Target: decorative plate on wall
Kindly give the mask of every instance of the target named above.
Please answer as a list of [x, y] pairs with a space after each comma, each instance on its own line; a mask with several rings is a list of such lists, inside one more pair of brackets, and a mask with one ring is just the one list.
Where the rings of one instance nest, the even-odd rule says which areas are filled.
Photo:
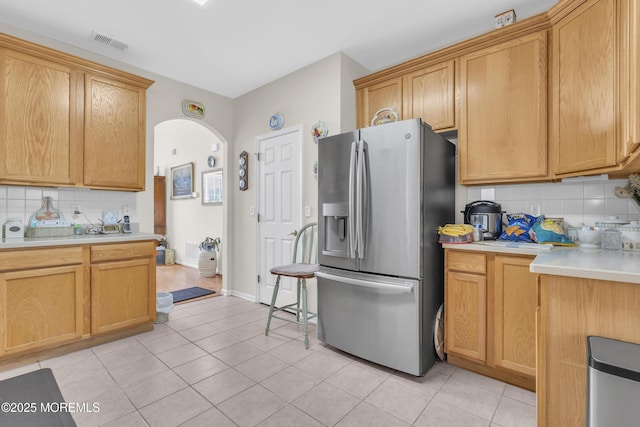
[[273, 115], [272, 115], [269, 120], [269, 125], [272, 130], [278, 130], [282, 128], [284, 123], [284, 119], [282, 115], [278, 113], [277, 113]]
[[318, 138], [326, 137], [328, 134], [328, 128], [326, 124], [322, 121], [318, 121], [317, 123], [313, 125], [311, 129], [311, 133], [316, 143]]
[[183, 100], [182, 105], [182, 110], [185, 115], [190, 117], [199, 118], [203, 118], [205, 113], [204, 105], [200, 103], [193, 101], [187, 100]]

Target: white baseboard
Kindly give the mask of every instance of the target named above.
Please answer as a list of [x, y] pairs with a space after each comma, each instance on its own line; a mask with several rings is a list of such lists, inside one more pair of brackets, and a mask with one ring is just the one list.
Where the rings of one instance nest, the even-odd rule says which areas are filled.
[[223, 295], [229, 296], [233, 296], [241, 298], [251, 302], [257, 303], [258, 302], [256, 296], [235, 290], [223, 290]]

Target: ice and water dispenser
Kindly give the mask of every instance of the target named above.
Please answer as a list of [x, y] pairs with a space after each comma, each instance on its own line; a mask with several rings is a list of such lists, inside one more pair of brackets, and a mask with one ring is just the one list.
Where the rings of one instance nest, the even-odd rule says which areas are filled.
[[349, 258], [349, 246], [348, 242], [349, 238], [348, 222], [349, 218], [349, 204], [345, 202], [343, 203], [326, 203], [322, 204], [322, 212], [324, 224], [324, 241], [322, 249], [322, 254]]

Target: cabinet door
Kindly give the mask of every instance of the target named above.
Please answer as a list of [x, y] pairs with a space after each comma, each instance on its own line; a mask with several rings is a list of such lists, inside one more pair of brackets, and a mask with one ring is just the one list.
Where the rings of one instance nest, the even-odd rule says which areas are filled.
[[535, 320], [537, 304], [536, 287], [536, 274], [529, 272], [529, 266], [533, 258], [496, 255], [495, 260], [495, 267], [493, 317], [493, 345], [494, 365], [507, 369], [535, 378], [536, 371], [535, 334]]
[[448, 271], [446, 278], [445, 303], [445, 342], [446, 352], [484, 363], [486, 359], [486, 277], [482, 275]]
[[431, 126], [433, 130], [441, 130], [455, 127], [455, 63], [453, 60], [410, 73], [404, 77], [404, 118], [420, 118]]
[[163, 176], [154, 176], [154, 233], [159, 234], [166, 234], [166, 178]]
[[586, 2], [553, 27], [552, 113], [551, 130], [555, 173], [559, 174], [584, 171], [617, 165], [617, 132], [618, 120], [616, 116], [616, 19], [615, 8], [616, 0], [592, 0]]
[[391, 108], [398, 113], [400, 121], [404, 118], [402, 100], [403, 102], [402, 77], [398, 77], [356, 90], [357, 101], [357, 112], [358, 110], [357, 125], [360, 128], [370, 126], [373, 118], [377, 111], [384, 108]]
[[620, 71], [619, 78], [621, 82], [618, 86], [618, 93], [620, 100], [621, 121], [624, 125], [621, 148], [618, 157], [624, 160], [626, 156], [637, 153], [640, 142], [640, 0], [618, 0], [617, 7], [619, 41], [618, 48]]
[[96, 75], [85, 74], [85, 130], [84, 153], [84, 185], [90, 187], [132, 190], [143, 190], [145, 179], [145, 89]]
[[69, 67], [6, 49], [0, 49], [0, 181], [11, 183], [30, 183], [42, 185], [69, 185], [81, 182], [82, 148], [82, 74]]
[[0, 274], [0, 306], [2, 310], [2, 327], [0, 331], [0, 354], [9, 354], [31, 349], [43, 348], [81, 339], [83, 334], [83, 304], [84, 270], [82, 266], [45, 268], [5, 273]]
[[547, 123], [547, 39], [545, 30], [490, 47], [464, 56], [460, 59], [461, 77], [461, 104], [459, 134], [459, 176], [461, 183], [512, 182], [540, 180], [548, 176]]
[[118, 262], [109, 262], [91, 265], [91, 334], [98, 334], [126, 328], [155, 320], [155, 259], [149, 257]]

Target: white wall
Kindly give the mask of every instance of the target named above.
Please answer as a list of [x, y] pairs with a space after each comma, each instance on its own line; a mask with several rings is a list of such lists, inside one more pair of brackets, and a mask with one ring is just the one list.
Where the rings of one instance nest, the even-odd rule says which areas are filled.
[[[202, 184], [201, 173], [212, 169], [207, 164], [207, 160], [210, 155], [214, 156], [216, 160], [215, 169], [221, 169], [225, 159], [226, 145], [220, 138], [207, 128], [195, 121], [184, 119], [168, 120], [157, 125], [154, 132], [155, 154], [154, 164], [160, 171], [160, 175], [166, 177], [167, 190], [166, 199], [167, 238], [169, 248], [175, 249], [176, 262], [188, 266], [197, 267], [197, 258], [187, 258], [185, 249], [188, 242], [198, 244], [207, 237], [223, 237], [223, 205], [202, 205]], [[194, 184], [193, 191], [198, 193], [198, 197], [186, 199], [171, 199], [171, 168], [191, 162], [194, 164]], [[211, 152], [212, 143], [217, 145], [217, 151]]]
[[[256, 136], [271, 132], [268, 123], [270, 115], [278, 112], [284, 116], [285, 126], [302, 125], [303, 132], [302, 153], [302, 206], [310, 206], [312, 210], [311, 218], [303, 218], [303, 223], [317, 221], [317, 181], [313, 175], [313, 165], [317, 160], [317, 145], [311, 136], [311, 128], [319, 119], [327, 124], [331, 135], [355, 128], [355, 91], [352, 80], [369, 72], [344, 54], [335, 54], [242, 96], [234, 100], [234, 140], [229, 154], [231, 159], [237, 159], [240, 152], [244, 150], [250, 153], [256, 152]], [[249, 214], [250, 208], [258, 205], [254, 174], [247, 191], [239, 192], [235, 179], [233, 188], [234, 198], [231, 248], [227, 246], [229, 256], [232, 260], [233, 282], [233, 293], [249, 298], [256, 297], [257, 274], [256, 267], [256, 217]], [[315, 310], [315, 286], [310, 284], [310, 307]], [[237, 162], [231, 161], [228, 176], [237, 177]], [[255, 157], [250, 161], [255, 165]]]

